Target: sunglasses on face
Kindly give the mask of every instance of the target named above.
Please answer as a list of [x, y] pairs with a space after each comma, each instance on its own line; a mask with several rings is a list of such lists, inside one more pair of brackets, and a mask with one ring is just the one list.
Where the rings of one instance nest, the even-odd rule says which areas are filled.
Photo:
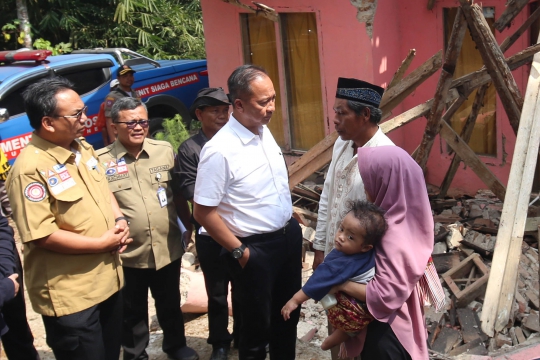
[[124, 122], [118, 121], [115, 123], [120, 124], [126, 124], [127, 128], [129, 129], [133, 129], [138, 125], [139, 125], [143, 128], [147, 128], [149, 125], [149, 120], [133, 120], [129, 121], [122, 121]]

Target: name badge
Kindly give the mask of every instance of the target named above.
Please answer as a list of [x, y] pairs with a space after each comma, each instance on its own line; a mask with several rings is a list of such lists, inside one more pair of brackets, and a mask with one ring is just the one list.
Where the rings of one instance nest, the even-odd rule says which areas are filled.
[[166, 192], [164, 188], [160, 186], [158, 189], [157, 194], [160, 205], [162, 208], [168, 205]]

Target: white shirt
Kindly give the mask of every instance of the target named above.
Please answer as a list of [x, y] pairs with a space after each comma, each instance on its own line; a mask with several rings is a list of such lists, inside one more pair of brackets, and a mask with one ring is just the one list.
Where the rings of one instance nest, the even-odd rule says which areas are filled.
[[194, 201], [200, 205], [217, 207], [217, 212], [234, 235], [240, 237], [272, 232], [283, 228], [292, 215], [292, 203], [288, 183], [288, 175], [286, 165], [281, 150], [266, 126], [259, 127], [259, 135], [254, 134], [237, 121], [231, 113], [229, 121], [203, 148], [200, 155], [194, 194]]
[[[357, 156], [354, 152], [354, 141], [345, 141], [338, 137], [334, 145], [332, 158], [324, 185], [320, 200], [319, 205], [316, 233], [313, 244], [313, 249], [324, 251], [326, 256], [334, 247], [334, 242], [335, 234], [342, 220], [348, 212], [349, 202], [356, 200], [366, 200], [364, 185], [359, 172]], [[395, 145], [379, 128], [375, 135], [362, 147], [390, 146]]]

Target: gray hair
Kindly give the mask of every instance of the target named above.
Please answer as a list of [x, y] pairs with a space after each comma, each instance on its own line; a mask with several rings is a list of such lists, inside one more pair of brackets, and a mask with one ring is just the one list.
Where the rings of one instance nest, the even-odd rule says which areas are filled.
[[137, 98], [128, 97], [124, 97], [115, 101], [111, 109], [111, 117], [113, 122], [116, 123], [119, 119], [119, 112], [126, 110], [133, 110], [140, 106], [142, 106], [147, 112], [147, 107], [141, 100]]
[[382, 117], [382, 110], [373, 106], [365, 104], [360, 102], [349, 100], [347, 100], [347, 104], [350, 109], [354, 111], [357, 116], [361, 115], [364, 108], [366, 108], [370, 109], [370, 122], [377, 124], [381, 121]]
[[250, 85], [252, 81], [261, 76], [265, 77], [269, 77], [268, 74], [264, 68], [254, 65], [249, 64], [237, 67], [230, 76], [227, 81], [229, 93], [230, 101], [233, 102], [237, 99], [243, 96], [252, 94], [252, 90]]

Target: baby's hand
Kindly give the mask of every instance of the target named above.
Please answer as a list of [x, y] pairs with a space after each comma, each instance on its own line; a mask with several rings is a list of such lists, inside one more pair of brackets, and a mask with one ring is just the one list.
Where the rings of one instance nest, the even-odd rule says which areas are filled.
[[283, 308], [282, 307], [281, 313], [283, 316], [284, 320], [288, 320], [290, 317], [290, 313], [297, 309], [298, 305], [299, 305], [297, 302], [292, 299], [288, 301]]

